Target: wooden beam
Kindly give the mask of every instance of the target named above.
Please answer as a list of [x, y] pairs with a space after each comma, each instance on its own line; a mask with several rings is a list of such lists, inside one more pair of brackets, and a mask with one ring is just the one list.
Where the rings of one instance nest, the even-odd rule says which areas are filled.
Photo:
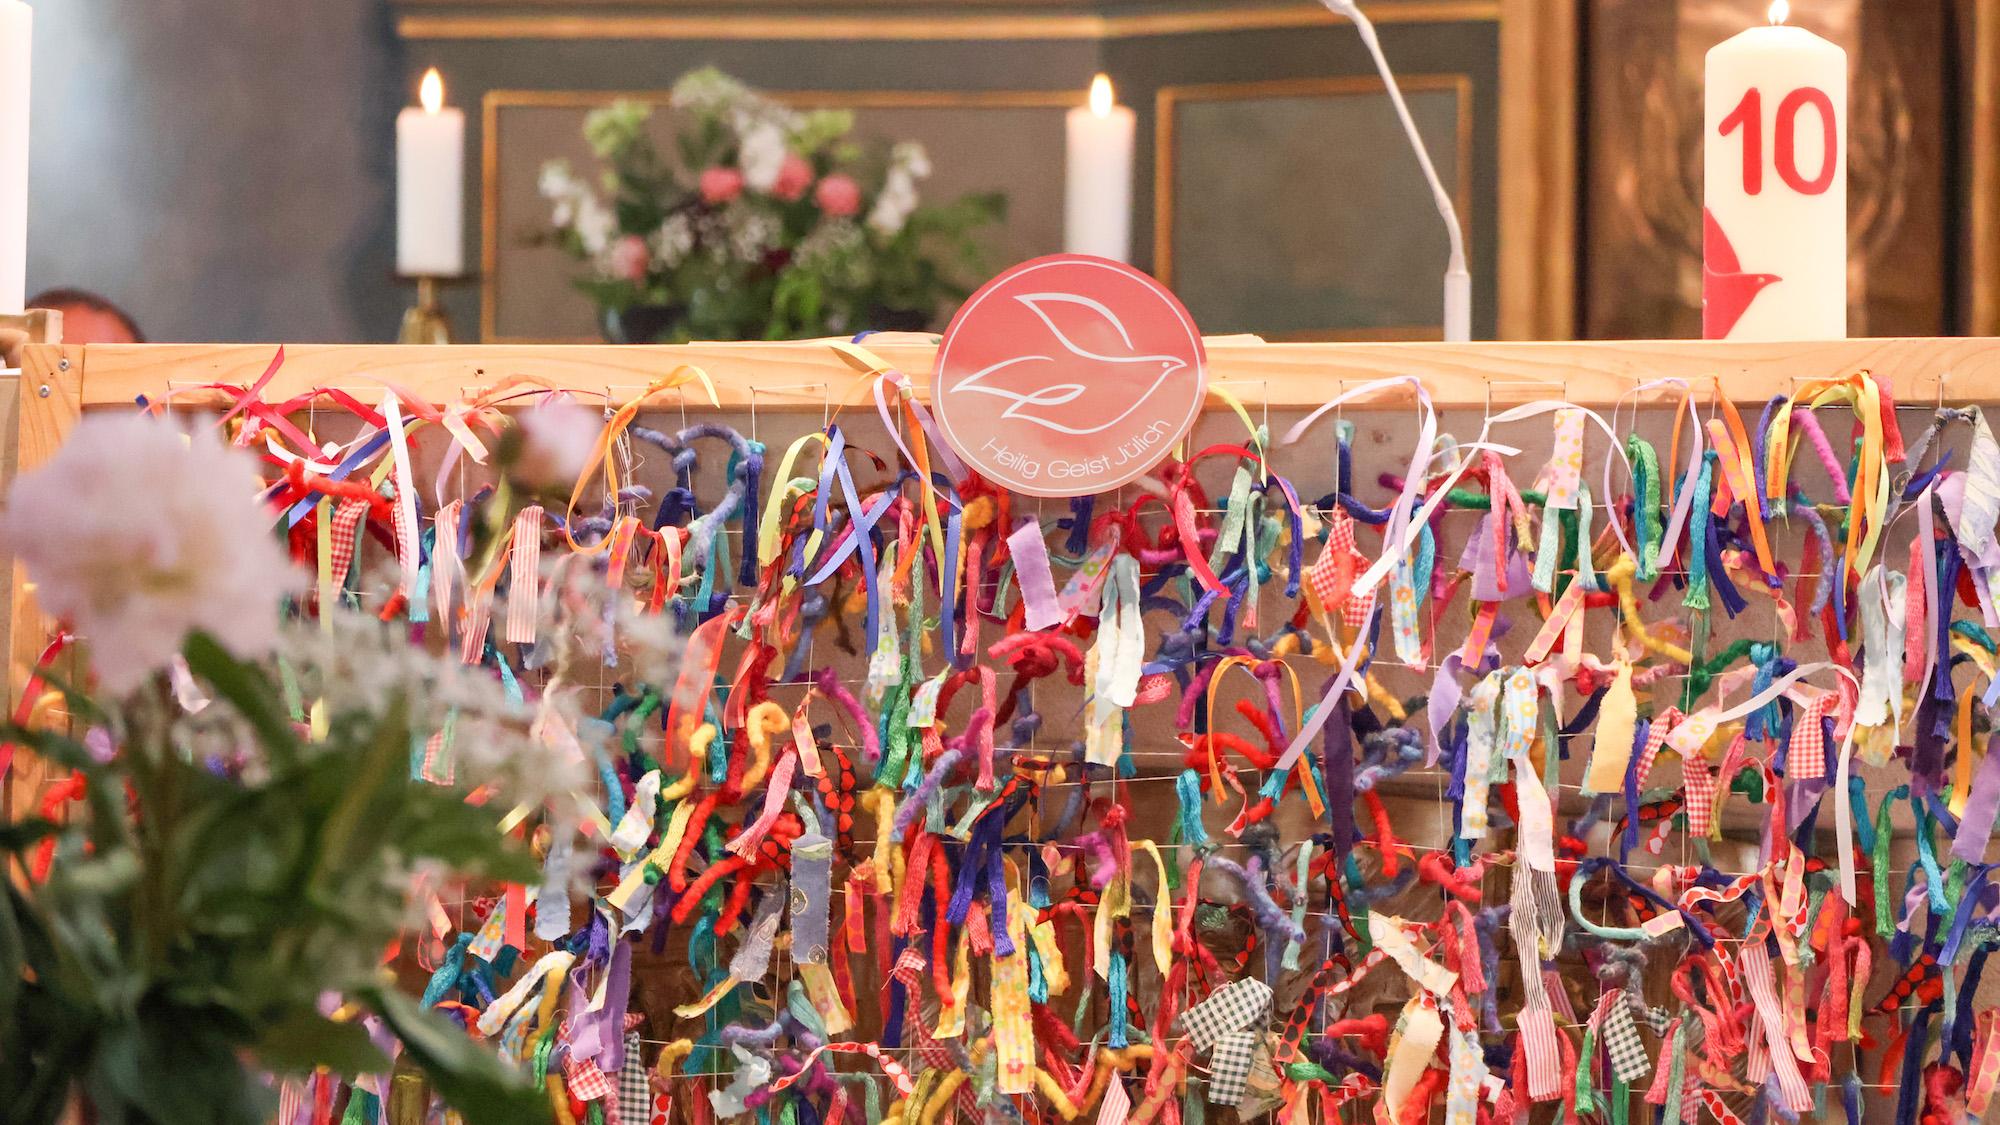
[[[401, 38], [423, 40], [564, 39], [670, 39], [786, 41], [886, 41], [1109, 40], [1178, 35], [1319, 27], [1336, 20], [1320, 4], [1292, 2], [1245, 7], [1114, 13], [1046, 11], [1006, 12], [775, 12], [771, 11], [669, 12], [578, 10], [524, 11], [505, 5], [470, 11], [420, 10], [400, 14], [395, 25]], [[1489, 22], [1499, 15], [1498, 0], [1409, 0], [1369, 10], [1374, 23]]]
[[[15, 472], [26, 472], [50, 459], [74, 427], [82, 415], [82, 348], [40, 343], [27, 347], [15, 413]], [[33, 587], [21, 565], [10, 560], [9, 612], [0, 635], [7, 657], [5, 698], [11, 711], [53, 629], [34, 602]], [[16, 754], [1, 797], [8, 818], [33, 810], [50, 778], [47, 764], [26, 754]]]
[[20, 313], [0, 314], [0, 331], [24, 334], [28, 343], [48, 343], [59, 342], [62, 338], [63, 312], [57, 309], [30, 309]]
[[1500, 173], [1498, 291], [1500, 336], [1504, 339], [1563, 340], [1574, 336], [1577, 234], [1579, 25], [1576, 0], [1502, 0], [1501, 23]]
[[1969, 252], [1966, 331], [1982, 334], [2000, 333], [2000, 0], [1976, 0], [1972, 7], [1972, 104], [1966, 150], [1969, 154], [1968, 229]]
[[[1234, 388], [1239, 397], [1279, 409], [1313, 408], [1361, 381], [1399, 375], [1419, 376], [1439, 406], [1473, 407], [1541, 398], [1564, 398], [1588, 406], [1630, 401], [1634, 386], [1672, 377], [1703, 385], [1717, 376], [1736, 401], [1754, 402], [1793, 392], [1806, 380], [1867, 369], [1885, 381], [1899, 401], [2000, 399], [2000, 341], [1971, 338], [1904, 338], [1756, 344], [1692, 341], [1445, 343], [1262, 343], [1242, 336], [1207, 340], [1210, 380]], [[457, 402], [512, 376], [531, 376], [581, 395], [624, 403], [685, 364], [699, 367], [712, 379], [722, 408], [819, 411], [826, 402], [859, 401], [865, 383], [824, 341], [659, 346], [445, 346], [299, 345], [285, 348], [285, 362], [263, 391], [267, 400], [285, 399], [311, 388], [336, 386], [372, 398], [390, 382], [436, 403]], [[277, 349], [263, 345], [90, 345], [81, 350], [90, 377], [60, 389], [88, 408], [115, 407], [176, 392], [181, 402], [223, 399], [185, 393], [207, 382], [249, 386], [267, 369]], [[871, 337], [867, 346], [925, 388], [936, 351], [930, 337], [915, 333]], [[698, 405], [706, 396], [692, 390], [667, 392], [655, 401]], [[45, 437], [58, 432], [44, 399], [37, 415]], [[1406, 410], [1407, 396], [1382, 395], [1373, 406]]]

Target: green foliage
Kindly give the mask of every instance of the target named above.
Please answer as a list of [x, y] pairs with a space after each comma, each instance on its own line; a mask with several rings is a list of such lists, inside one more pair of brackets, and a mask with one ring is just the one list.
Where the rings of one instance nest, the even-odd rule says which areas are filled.
[[[495, 829], [499, 812], [466, 805], [461, 793], [410, 778], [412, 727], [399, 700], [372, 714], [334, 714], [325, 739], [309, 742], [297, 732], [266, 670], [234, 658], [208, 637], [194, 636], [184, 648], [188, 667], [252, 745], [248, 763], [225, 763], [189, 747], [174, 724], [176, 709], [163, 683], [144, 689], [107, 715], [119, 752], [103, 762], [72, 740], [44, 732], [0, 729], [0, 736], [81, 772], [88, 787], [88, 805], [72, 825], [19, 821], [0, 828], [0, 853], [20, 855], [53, 837], [58, 853], [48, 881], [24, 886], [9, 878], [0, 902], [0, 1102], [10, 1123], [54, 1122], [74, 1089], [89, 1099], [100, 1121], [250, 1125], [268, 1120], [276, 1096], [259, 1073], [299, 1073], [321, 1065], [345, 1075], [386, 1072], [389, 1063], [358, 1021], [371, 1011], [394, 1029], [434, 1087], [472, 1122], [527, 1125], [548, 1120], [547, 1101], [495, 1057], [394, 991], [377, 959], [403, 928], [408, 869], [421, 861], [472, 875], [530, 881], [534, 865]], [[329, 1018], [320, 1006], [327, 994], [349, 1000]]]

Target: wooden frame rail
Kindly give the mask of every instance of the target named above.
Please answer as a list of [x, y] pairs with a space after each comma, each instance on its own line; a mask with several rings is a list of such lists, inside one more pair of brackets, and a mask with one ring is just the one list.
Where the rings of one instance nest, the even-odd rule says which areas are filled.
[[[1266, 343], [1251, 337], [1217, 337], [1207, 340], [1211, 382], [1234, 387], [1240, 398], [1278, 409], [1312, 408], [1362, 381], [1401, 374], [1422, 378], [1439, 407], [1471, 409], [1538, 398], [1562, 398], [1593, 407], [1632, 401], [1635, 386], [1674, 377], [1696, 383], [1716, 378], [1739, 403], [1795, 392], [1807, 380], [1869, 369], [1900, 402], [2000, 400], [2000, 340], [1960, 338], [1873, 339], [1808, 343], [1739, 344], [1690, 341], [1353, 344]], [[368, 388], [383, 380], [444, 405], [513, 376], [531, 375], [563, 388], [623, 404], [681, 365], [699, 366], [711, 377], [723, 409], [818, 410], [822, 403], [768, 389], [824, 382], [834, 400], [856, 397], [861, 378], [822, 341], [664, 346], [291, 346], [262, 394], [279, 400], [316, 387]], [[24, 472], [50, 457], [87, 409], [129, 407], [141, 396], [153, 398], [210, 383], [251, 385], [269, 368], [277, 349], [269, 345], [39, 345], [28, 347], [12, 434], [12, 462]], [[15, 699], [46, 635], [28, 584], [16, 574], [10, 615], [0, 619], [0, 652], [7, 653], [6, 700]], [[932, 336], [887, 333], [868, 340], [870, 349], [925, 387], [935, 354]], [[1386, 395], [1354, 407], [1407, 408], [1407, 397]], [[697, 393], [676, 391], [691, 406]]]
[[[2000, 338], [1903, 338], [1804, 343], [1741, 344], [1694, 341], [1443, 343], [1266, 343], [1251, 337], [1211, 337], [1206, 341], [1212, 382], [1256, 385], [1259, 400], [1277, 409], [1316, 406], [1354, 382], [1394, 375], [1419, 376], [1441, 407], [1469, 407], [1533, 397], [1564, 397], [1587, 406], [1629, 401], [1632, 387], [1655, 378], [1720, 379], [1740, 403], [1794, 391], [1805, 380], [1865, 369], [1886, 382], [1900, 401], [1937, 396], [2000, 399]], [[360, 387], [380, 378], [444, 403], [513, 375], [532, 375], [577, 392], [623, 401], [683, 364], [701, 367], [711, 377], [723, 408], [785, 408], [755, 389], [828, 380], [838, 393], [859, 378], [823, 341], [634, 347], [603, 345], [492, 345], [462, 346], [294, 345], [266, 390], [266, 398], [284, 398], [318, 386]], [[82, 345], [30, 347], [23, 377], [22, 450], [25, 465], [35, 464], [85, 408], [116, 406], [205, 383], [251, 384], [269, 367], [276, 349], [269, 345]], [[881, 333], [866, 346], [923, 385], [932, 366], [934, 336]]]

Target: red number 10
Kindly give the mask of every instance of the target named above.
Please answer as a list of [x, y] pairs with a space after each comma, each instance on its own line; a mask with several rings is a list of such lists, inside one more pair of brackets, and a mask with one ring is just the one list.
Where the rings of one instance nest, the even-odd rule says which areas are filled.
[[[1776, 116], [1776, 140], [1773, 164], [1783, 183], [1802, 195], [1819, 195], [1829, 191], [1839, 166], [1835, 112], [1830, 96], [1818, 88], [1809, 87], [1792, 90], [1781, 102]], [[1741, 129], [1743, 133], [1743, 182], [1745, 193], [1754, 196], [1762, 193], [1764, 172], [1762, 98], [1760, 89], [1751, 87], [1730, 114], [1721, 121], [1719, 131], [1725, 137]], [[1816, 109], [1823, 129], [1822, 166], [1813, 178], [1806, 179], [1797, 164], [1796, 141], [1799, 114], [1807, 105]]]

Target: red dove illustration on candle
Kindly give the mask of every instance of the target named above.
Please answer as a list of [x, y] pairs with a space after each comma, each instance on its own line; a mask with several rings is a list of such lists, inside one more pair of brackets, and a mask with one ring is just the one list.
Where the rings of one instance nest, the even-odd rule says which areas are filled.
[[1704, 338], [1712, 340], [1726, 339], [1760, 292], [1784, 279], [1774, 274], [1744, 272], [1733, 244], [1711, 211], [1704, 208]]
[[[989, 395], [1007, 402], [1002, 418], [1018, 419], [1057, 433], [1080, 436], [1097, 434], [1114, 427], [1139, 410], [1168, 379], [1189, 366], [1185, 358], [1164, 354], [1141, 354], [1119, 316], [1102, 302], [1076, 294], [1044, 292], [1015, 295], [1012, 299], [1028, 309], [1047, 329], [1054, 347], [1067, 355], [1033, 354], [1012, 357], [981, 368], [951, 386], [951, 393]], [[1073, 380], [1082, 372], [1090, 376], [1082, 382], [1036, 383], [1037, 370], [1056, 364]], [[1008, 375], [1026, 376], [1027, 391], [1010, 388]]]

